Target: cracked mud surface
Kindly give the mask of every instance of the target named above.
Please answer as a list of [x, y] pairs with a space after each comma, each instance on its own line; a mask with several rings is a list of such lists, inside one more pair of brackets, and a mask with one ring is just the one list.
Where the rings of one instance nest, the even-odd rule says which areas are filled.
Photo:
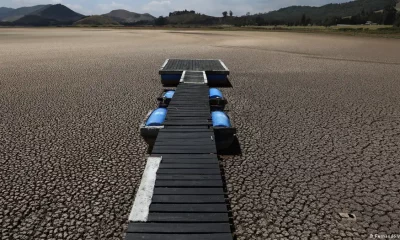
[[[236, 127], [242, 150], [242, 156], [222, 156], [238, 240], [258, 239], [367, 239], [370, 234], [387, 234], [400, 233], [400, 94], [398, 40], [288, 33], [248, 33], [242, 32], [195, 34], [182, 34], [178, 32], [116, 30], [108, 31], [90, 31], [78, 29], [0, 29], [0, 183], [0, 226], [2, 239], [122, 239], [135, 191], [138, 186], [145, 163], [146, 145], [139, 135], [138, 126], [148, 111], [156, 106], [155, 99], [161, 91], [158, 70], [166, 58], [221, 58], [231, 70], [230, 80], [234, 88], [222, 90], [229, 101], [229, 113]], [[339, 213], [350, 213], [356, 215], [356, 221], [340, 219]]]

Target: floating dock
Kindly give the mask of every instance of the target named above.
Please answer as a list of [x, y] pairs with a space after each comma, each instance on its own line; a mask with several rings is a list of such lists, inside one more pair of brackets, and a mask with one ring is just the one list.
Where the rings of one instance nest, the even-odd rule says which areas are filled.
[[197, 60], [175, 59], [167, 59], [159, 71], [159, 73], [161, 76], [161, 81], [164, 86], [175, 86], [179, 84], [184, 71], [204, 72], [209, 82], [209, 84], [213, 85], [224, 84], [228, 81], [227, 77], [230, 73], [229, 70], [221, 60], [214, 60], [216, 59], [208, 60], [203, 60], [195, 59]]
[[[187, 61], [179, 60], [179, 67], [182, 71], [179, 76], [179, 83], [171, 100], [168, 105], [168, 110], [162, 127], [158, 127], [158, 132], [149, 158], [130, 214], [126, 240], [233, 240], [232, 224], [229, 216], [226, 194], [217, 153], [216, 137], [210, 113], [211, 112], [206, 72], [198, 70], [198, 60], [191, 60]], [[223, 63], [219, 60], [206, 60], [210, 61]], [[184, 66], [190, 68], [185, 70]]]

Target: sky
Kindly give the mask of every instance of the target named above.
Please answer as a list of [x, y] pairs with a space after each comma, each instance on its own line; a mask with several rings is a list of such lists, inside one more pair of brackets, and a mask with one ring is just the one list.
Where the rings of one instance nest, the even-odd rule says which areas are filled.
[[134, 12], [141, 13], [149, 13], [156, 17], [161, 16], [167, 16], [169, 12], [177, 10], [194, 10], [201, 13], [214, 16], [221, 16], [223, 11], [227, 11], [232, 10], [234, 16], [240, 16], [250, 12], [251, 14], [268, 12], [274, 10], [284, 7], [295, 5], [300, 5], [319, 6], [330, 3], [337, 3], [348, 2], [352, 0], [0, 0], [0, 7], [7, 7], [16, 8], [24, 6], [30, 6], [42, 4], [55, 4], [60, 3], [79, 13], [87, 15], [104, 14], [116, 9], [123, 9]]

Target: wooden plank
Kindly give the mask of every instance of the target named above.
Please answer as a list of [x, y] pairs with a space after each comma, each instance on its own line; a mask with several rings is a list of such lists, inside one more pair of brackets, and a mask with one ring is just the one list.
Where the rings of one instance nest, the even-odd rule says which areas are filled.
[[163, 138], [159, 140], [156, 140], [156, 143], [160, 144], [161, 146], [164, 145], [172, 146], [175, 145], [185, 145], [189, 146], [202, 145], [211, 145], [211, 146], [215, 145], [214, 137], [213, 139], [212, 136], [207, 136], [205, 137], [195, 139], [187, 138], [189, 139], [184, 138], [178, 139], [171, 139]]
[[211, 136], [215, 136], [213, 131], [210, 131], [210, 130], [209, 126], [168, 126], [168, 128], [164, 128], [162, 129], [163, 131], [158, 133], [157, 139], [159, 138], [163, 139], [171, 137], [174, 138], [178, 137], [183, 138], [186, 136], [189, 137], [205, 138], [209, 138]]
[[166, 119], [172, 119], [170, 118], [177, 119], [183, 119], [200, 120], [207, 120], [207, 121], [212, 118], [211, 117], [210, 114], [206, 115], [201, 115], [197, 113], [189, 114], [191, 113], [187, 114], [183, 113], [178, 113], [180, 114], [174, 114], [168, 115], [167, 114]]
[[168, 120], [164, 122], [164, 126], [211, 126], [212, 124], [211, 122], [203, 121], [190, 122], [174, 121], [168, 121]]
[[[208, 131], [212, 130], [214, 130], [208, 127], [205, 128], [204, 126], [189, 126], [191, 127], [183, 126], [174, 126], [176, 127], [162, 128], [162, 130], [166, 130], [181, 129], [186, 132], [189, 131], [195, 132], [201, 129], [204, 131], [206, 131], [203, 129], [208, 129]], [[164, 132], [168, 132], [170, 131], [166, 131]]]
[[156, 142], [154, 146], [154, 148], [164, 148], [183, 149], [189, 149], [196, 148], [194, 149], [203, 148], [207, 148], [211, 149], [215, 148], [215, 143], [210, 140], [206, 141], [198, 142], [185, 141], [187, 142], [160, 142]]
[[160, 165], [159, 169], [220, 169], [218, 163], [216, 164], [184, 164], [176, 163], [178, 164], [172, 163], [166, 163], [162, 162]]
[[157, 195], [220, 195], [224, 194], [223, 188], [171, 188], [159, 187], [155, 187], [154, 190], [153, 197]]
[[163, 158], [162, 162], [165, 164], [170, 163], [175, 163], [192, 164], [217, 164], [219, 163], [218, 159], [200, 159], [182, 158]]
[[159, 139], [156, 140], [156, 144], [165, 145], [176, 145], [180, 144], [191, 145], [206, 144], [211, 145], [211, 144], [215, 145], [215, 140], [214, 142], [210, 135], [202, 138], [192, 139], [188, 141], [188, 139], [169, 139], [165, 138]]
[[155, 183], [155, 187], [223, 187], [223, 185], [222, 180], [167, 180], [157, 179]]
[[184, 154], [191, 153], [197, 154], [208, 153], [217, 153], [217, 151], [216, 150], [204, 149], [180, 149], [176, 150], [162, 149], [153, 149], [153, 153], [180, 153]]
[[[189, 111], [197, 110], [205, 112], [206, 111], [210, 109], [209, 103], [208, 99], [206, 103], [201, 104], [198, 100], [195, 105], [184, 104], [182, 101], [182, 104], [176, 102], [172, 100], [169, 105], [168, 109], [180, 110]], [[184, 101], [184, 99], [181, 100]], [[171, 108], [172, 107], [174, 108]]]
[[170, 213], [172, 212], [166, 213], [158, 213], [151, 212], [148, 216], [148, 221], [151, 222], [178, 222], [182, 223], [209, 222], [217, 223], [218, 222], [224, 222], [228, 223], [229, 222], [229, 218], [227, 213]]
[[197, 133], [191, 134], [186, 133], [176, 134], [175, 133], [167, 136], [165, 135], [159, 135], [156, 140], [159, 141], [172, 141], [184, 139], [187, 140], [192, 139], [190, 140], [203, 139], [210, 139], [211, 141], [211, 136], [214, 140], [215, 139], [214, 134], [210, 133], [208, 133], [200, 135], [196, 134]]
[[168, 147], [172, 148], [181, 147], [188, 147], [199, 148], [200, 146], [203, 148], [207, 147], [211, 148], [215, 147], [215, 142], [211, 141], [211, 139], [206, 140], [193, 142], [189, 140], [180, 142], [176, 142], [158, 141], [157, 140], [154, 146], [161, 147]]
[[189, 151], [193, 151], [193, 153], [196, 153], [198, 151], [205, 152], [203, 151], [209, 152], [211, 153], [216, 151], [216, 149], [215, 145], [208, 144], [206, 145], [195, 145], [191, 146], [173, 145], [172, 144], [168, 146], [159, 145], [155, 145], [153, 148], [153, 152], [168, 150], [169, 151], [181, 151], [185, 150]]
[[197, 117], [197, 116], [204, 117], [209, 117], [212, 115], [208, 112], [207, 114], [207, 112], [203, 113], [195, 112], [183, 112], [185, 113], [179, 112], [172, 112], [174, 113], [169, 113], [168, 112], [167, 117], [179, 117], [183, 116], [190, 117], [190, 116]]
[[127, 232], [138, 233], [230, 233], [230, 227], [229, 223], [129, 223]]
[[[164, 122], [164, 126], [166, 122], [171, 123], [169, 122], [184, 123], [184, 125], [189, 125], [190, 123], [203, 123], [204, 125], [208, 125], [212, 123], [208, 118], [201, 117], [195, 116], [196, 117], [190, 116], [178, 116], [174, 117], [167, 117]], [[199, 124], [195, 124], [197, 125]]]
[[[206, 115], [206, 113], [209, 118], [210, 114], [210, 111], [207, 109], [194, 109], [184, 108], [180, 106], [176, 106], [175, 108], [174, 106], [174, 111], [170, 113], [173, 114], [177, 114], [186, 115], [194, 113], [197, 114], [202, 114]], [[172, 108], [172, 106], [168, 106], [171, 108]], [[168, 114], [167, 115], [168, 117]]]
[[230, 233], [222, 233], [202, 234], [197, 233], [193, 234], [189, 233], [189, 234], [160, 234], [138, 233], [127, 233], [125, 239], [126, 240], [233, 240], [232, 234]]
[[202, 129], [190, 130], [188, 129], [186, 130], [178, 128], [171, 129], [167, 129], [162, 129], [158, 134], [157, 139], [160, 138], [160, 139], [165, 138], [183, 138], [187, 137], [190, 138], [194, 137], [199, 138], [206, 138], [212, 136], [214, 136], [214, 132], [209, 130], [210, 129]]
[[195, 175], [220, 175], [221, 173], [220, 169], [158, 169], [157, 174], [178, 174]]
[[168, 105], [168, 109], [175, 110], [170, 113], [180, 114], [178, 113], [200, 113], [204, 114], [208, 113], [210, 116], [210, 110], [209, 106], [199, 107], [193, 107], [193, 104], [173, 104], [172, 102]]
[[157, 157], [163, 156], [163, 160], [168, 159], [176, 159], [180, 158], [187, 159], [214, 159], [218, 160], [218, 159], [217, 155], [213, 154], [166, 154], [160, 155], [154, 154], [156, 155], [151, 155]]
[[221, 176], [219, 175], [178, 175], [168, 174], [158, 174], [156, 179], [159, 180], [222, 180]]
[[152, 203], [188, 203], [192, 204], [197, 203], [225, 203], [225, 200], [224, 195], [153, 195], [152, 199]]
[[176, 146], [178, 145], [172, 146], [163, 146], [155, 145], [153, 148], [152, 153], [191, 153], [195, 154], [206, 153], [217, 153], [216, 146], [214, 145], [208, 145], [188, 146]]
[[220, 212], [224, 213], [227, 212], [227, 208], [226, 204], [155, 204], [155, 203], [150, 205], [149, 211], [152, 212], [216, 212], [214, 213]]

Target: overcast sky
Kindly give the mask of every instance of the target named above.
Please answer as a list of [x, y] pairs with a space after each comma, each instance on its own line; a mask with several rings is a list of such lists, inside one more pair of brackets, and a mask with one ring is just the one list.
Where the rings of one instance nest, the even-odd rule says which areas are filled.
[[157, 17], [161, 15], [167, 16], [169, 12], [176, 10], [194, 10], [201, 13], [216, 16], [220, 16], [222, 12], [232, 10], [235, 15], [239, 16], [249, 12], [253, 14], [255, 13], [266, 12], [293, 5], [302, 5], [319, 6], [330, 3], [348, 2], [352, 0], [0, 0], [0, 6], [15, 8], [25, 6], [31, 6], [41, 4], [53, 4], [60, 3], [65, 5], [77, 12], [88, 15], [93, 14], [102, 14], [117, 9], [124, 9], [139, 13], [149, 13]]

